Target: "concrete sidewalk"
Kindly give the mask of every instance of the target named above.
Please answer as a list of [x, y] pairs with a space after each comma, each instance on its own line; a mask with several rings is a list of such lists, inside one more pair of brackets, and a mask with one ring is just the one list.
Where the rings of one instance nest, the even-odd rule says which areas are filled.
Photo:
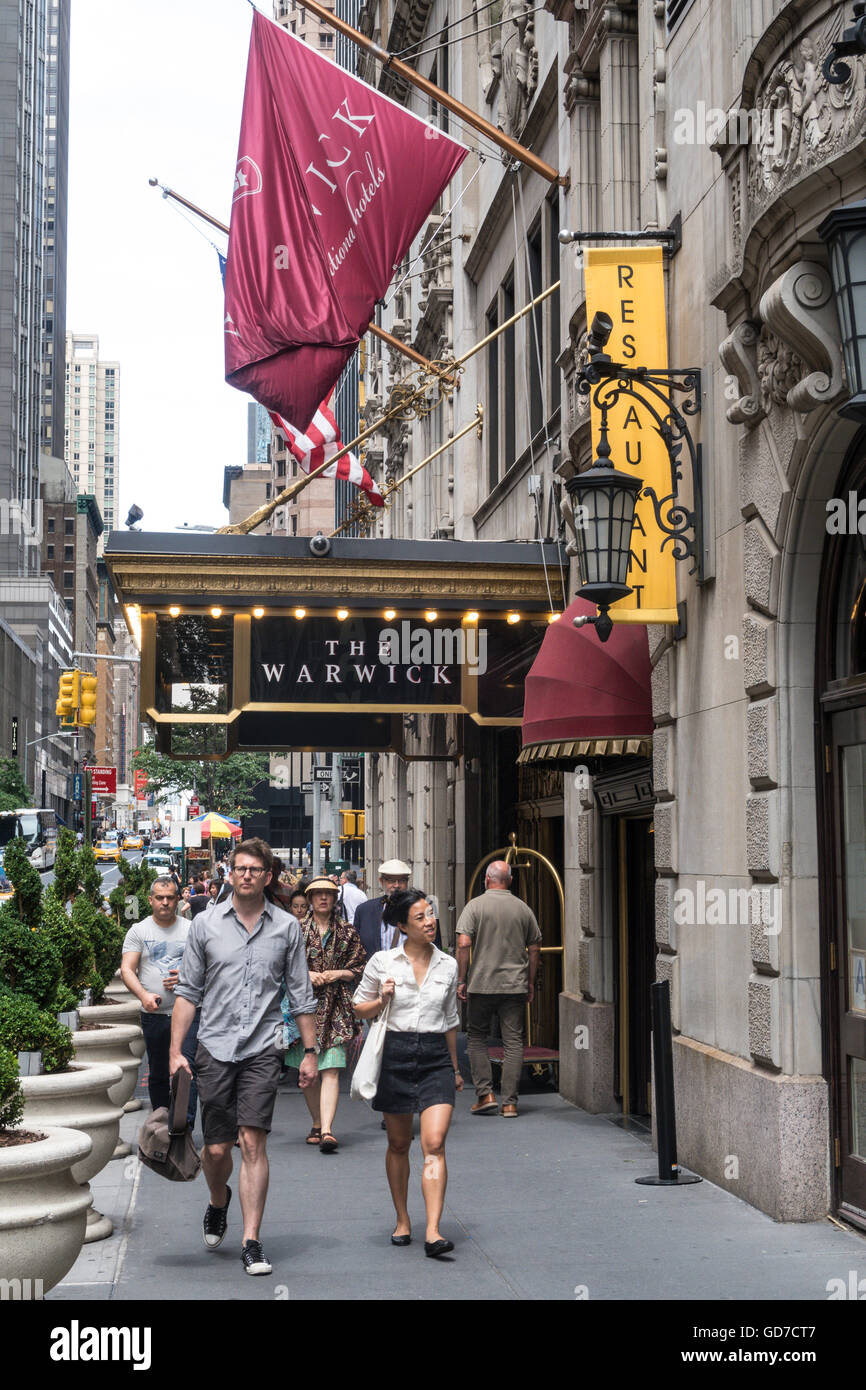
[[[350, 1299], [595, 1300], [826, 1300], [828, 1280], [866, 1275], [866, 1239], [829, 1222], [781, 1225], [708, 1182], [677, 1189], [637, 1187], [634, 1178], [657, 1170], [647, 1137], [575, 1109], [553, 1094], [523, 1095], [518, 1120], [470, 1116], [471, 1088], [459, 1096], [448, 1144], [449, 1184], [442, 1230], [457, 1246], [451, 1259], [433, 1262], [424, 1257], [419, 1147], [414, 1143], [409, 1206], [417, 1226], [409, 1248], [390, 1247], [393, 1216], [384, 1170], [385, 1137], [376, 1114], [343, 1095], [335, 1124], [341, 1150], [331, 1157], [303, 1144], [310, 1119], [301, 1093], [291, 1084], [280, 1088], [269, 1146], [272, 1176], [262, 1243], [275, 1269], [272, 1277], [251, 1278], [242, 1272], [236, 1162], [228, 1237], [219, 1251], [209, 1252], [202, 1245], [201, 1222], [208, 1195], [203, 1180], [171, 1185], [129, 1159], [110, 1162], [93, 1184], [96, 1206], [115, 1221], [115, 1235], [84, 1250], [65, 1281], [46, 1296], [48, 1300], [279, 1299]], [[124, 1116], [122, 1131], [132, 1140], [146, 1111]]]

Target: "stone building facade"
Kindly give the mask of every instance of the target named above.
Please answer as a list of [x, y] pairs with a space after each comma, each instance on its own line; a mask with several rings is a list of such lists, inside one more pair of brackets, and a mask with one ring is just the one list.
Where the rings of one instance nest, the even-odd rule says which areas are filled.
[[[399, 854], [439, 897], [445, 938], [450, 941], [477, 862], [514, 828], [519, 842], [555, 861], [565, 889], [563, 973], [556, 979], [561, 1093], [589, 1111], [649, 1110], [649, 983], [671, 982], [680, 1161], [779, 1219], [807, 1220], [832, 1210], [866, 1223], [866, 1006], [857, 969], [866, 962], [861, 695], [866, 648], [861, 651], [862, 545], [856, 534], [828, 535], [826, 500], [860, 490], [866, 470], [863, 425], [838, 413], [849, 395], [823, 219], [866, 196], [866, 60], [853, 58], [847, 82], [828, 84], [821, 65], [848, 18], [846, 6], [825, 0], [697, 0], [672, 6], [645, 0], [551, 0], [546, 14], [509, 2], [489, 33], [490, 12], [466, 20], [455, 37], [444, 0], [365, 6], [361, 26], [394, 52], [418, 44], [417, 67], [571, 178], [567, 191], [504, 162], [488, 142], [366, 57], [362, 77], [470, 145], [472, 152], [396, 277], [381, 323], [428, 356], [460, 355], [557, 278], [560, 291], [467, 364], [459, 391], [425, 419], [393, 423], [381, 436], [381, 473], [398, 478], [465, 425], [483, 403], [485, 439], [469, 434], [399, 490], [378, 529], [391, 536], [508, 539], [566, 538], [560, 511], [564, 483], [593, 458], [588, 407], [575, 382], [587, 355], [583, 262], [558, 232], [680, 231], [664, 260], [669, 363], [701, 370], [702, 506], [706, 546], [702, 583], [678, 565], [679, 627], [648, 627], [653, 719], [652, 757], [562, 758], [517, 768], [517, 732], [422, 714], [408, 718], [407, 757], [368, 757], [368, 863]], [[369, 341], [365, 390], [372, 419], [407, 365]]]

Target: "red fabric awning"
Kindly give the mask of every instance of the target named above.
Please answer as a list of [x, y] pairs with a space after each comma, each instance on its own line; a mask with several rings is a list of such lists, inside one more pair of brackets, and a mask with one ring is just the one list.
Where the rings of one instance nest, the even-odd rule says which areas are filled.
[[525, 683], [521, 762], [598, 755], [649, 754], [653, 728], [649, 653], [645, 625], [616, 624], [608, 641], [602, 644], [591, 624], [576, 630], [572, 622], [575, 617], [596, 612], [596, 606], [576, 597], [559, 620], [550, 625]]

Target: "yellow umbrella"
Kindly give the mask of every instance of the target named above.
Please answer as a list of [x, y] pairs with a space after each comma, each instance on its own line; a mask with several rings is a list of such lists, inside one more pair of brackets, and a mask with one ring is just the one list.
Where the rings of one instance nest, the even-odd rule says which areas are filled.
[[194, 822], [201, 824], [201, 832], [203, 840], [210, 837], [219, 838], [240, 838], [242, 834], [241, 826], [216, 813], [210, 812], [192, 818]]

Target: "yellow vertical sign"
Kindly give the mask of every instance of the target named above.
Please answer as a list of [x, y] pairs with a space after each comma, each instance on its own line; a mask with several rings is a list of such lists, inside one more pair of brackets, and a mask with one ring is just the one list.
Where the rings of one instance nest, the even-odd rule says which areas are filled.
[[[588, 324], [598, 310], [608, 314], [614, 323], [606, 351], [614, 361], [628, 366], [667, 369], [667, 350], [662, 247], [648, 247], [587, 249], [584, 256]], [[642, 495], [637, 502], [627, 582], [632, 586], [632, 593], [609, 608], [613, 622], [677, 624], [676, 566], [671, 543], [662, 551], [665, 534], [657, 525], [651, 501]], [[637, 474], [662, 499], [671, 492], [670, 459], [651, 414], [639, 401], [623, 394], [607, 415], [612, 467]], [[593, 455], [599, 436], [600, 413], [592, 403], [591, 416]]]

